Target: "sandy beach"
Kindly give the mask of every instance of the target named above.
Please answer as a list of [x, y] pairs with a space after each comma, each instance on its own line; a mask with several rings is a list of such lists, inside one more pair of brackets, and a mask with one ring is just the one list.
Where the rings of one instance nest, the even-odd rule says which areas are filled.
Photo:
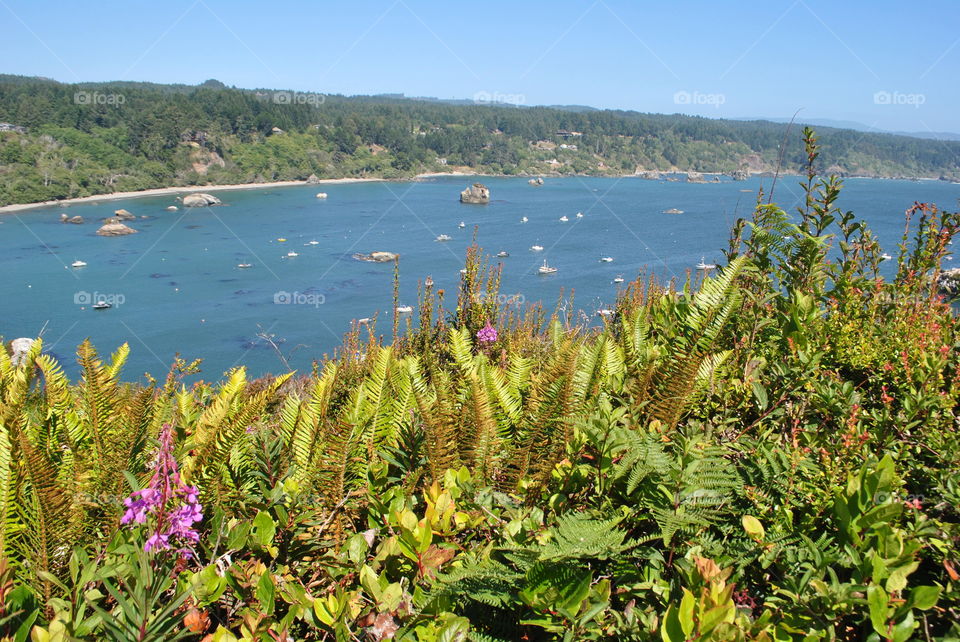
[[337, 179], [322, 179], [316, 182], [309, 183], [305, 181], [279, 181], [275, 182], [201, 186], [169, 187], [127, 192], [120, 192], [67, 199], [23, 204], [14, 204], [0, 207], [0, 214], [13, 213], [30, 209], [48, 207], [62, 207], [75, 204], [105, 202], [140, 197], [174, 195], [178, 195], [186, 193], [205, 193], [217, 191], [272, 188], [277, 187], [338, 184], [349, 183], [381, 181], [386, 179], [374, 178], [339, 178]]

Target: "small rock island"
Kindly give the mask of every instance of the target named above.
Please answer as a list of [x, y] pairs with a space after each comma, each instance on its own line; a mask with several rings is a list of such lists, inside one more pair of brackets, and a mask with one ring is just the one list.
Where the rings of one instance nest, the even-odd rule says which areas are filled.
[[473, 185], [467, 188], [460, 193], [460, 202], [468, 204], [485, 204], [489, 203], [490, 197], [490, 191], [486, 186], [480, 183], [474, 183]]

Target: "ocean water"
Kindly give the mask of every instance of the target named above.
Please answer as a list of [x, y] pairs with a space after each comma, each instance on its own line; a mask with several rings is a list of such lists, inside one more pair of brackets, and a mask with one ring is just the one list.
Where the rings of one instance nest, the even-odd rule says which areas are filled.
[[[616, 301], [618, 274], [628, 281], [641, 272], [683, 280], [703, 256], [707, 263], [720, 263], [733, 220], [749, 214], [761, 184], [769, 190], [770, 179], [700, 184], [622, 178], [562, 178], [532, 188], [524, 178], [482, 178], [493, 194], [489, 205], [460, 205], [457, 194], [473, 180], [462, 176], [406, 182], [375, 182], [215, 192], [226, 206], [166, 212], [174, 197], [150, 197], [32, 210], [0, 217], [0, 298], [4, 303], [0, 332], [5, 340], [43, 333], [46, 349], [59, 359], [71, 377], [77, 374], [74, 349], [87, 336], [104, 355], [128, 341], [132, 352], [123, 376], [134, 381], [146, 372], [162, 377], [177, 352], [186, 359], [203, 358], [203, 379], [216, 379], [235, 365], [246, 365], [251, 376], [285, 370], [272, 347], [257, 334], [271, 334], [293, 367], [308, 372], [311, 362], [338, 347], [352, 320], [380, 314], [379, 331], [390, 335], [394, 264], [361, 263], [350, 256], [355, 252], [388, 251], [400, 253], [401, 304], [416, 306], [417, 282], [430, 275], [453, 306], [465, 252], [474, 235], [489, 255], [504, 251], [502, 292], [526, 302], [542, 301], [548, 310], [555, 306], [562, 291], [575, 290], [575, 307], [590, 315]], [[960, 186], [936, 181], [847, 180], [839, 205], [867, 220], [888, 253], [894, 254], [903, 230], [904, 212], [914, 201], [933, 202], [948, 210], [958, 207]], [[140, 233], [111, 239], [95, 236], [100, 220], [122, 207], [139, 217], [128, 224]], [[797, 176], [779, 180], [774, 200], [790, 211], [803, 201]], [[84, 216], [85, 225], [60, 224], [59, 213]], [[90, 301], [103, 297], [115, 303], [110, 310], [92, 310]], [[544, 277], [536, 272], [544, 259], [559, 272]], [[69, 268], [74, 260], [86, 261], [87, 268]], [[441, 233], [453, 237], [448, 243], [434, 240]], [[314, 197], [319, 189], [329, 193], [325, 201]], [[664, 214], [671, 207], [683, 210], [684, 214]], [[598, 261], [601, 256], [614, 257], [612, 264]]]

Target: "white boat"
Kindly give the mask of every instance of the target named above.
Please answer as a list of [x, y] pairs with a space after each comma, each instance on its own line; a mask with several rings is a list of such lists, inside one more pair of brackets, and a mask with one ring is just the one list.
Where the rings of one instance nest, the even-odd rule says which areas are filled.
[[582, 212], [578, 212], [576, 215], [576, 218], [583, 218], [584, 216]]
[[702, 257], [700, 262], [696, 266], [697, 269], [703, 271], [715, 269], [717, 266], [714, 264], [705, 264], [705, 257]]
[[560, 217], [559, 221], [562, 222], [568, 222], [569, 220], [569, 218], [565, 215], [561, 217]]
[[496, 254], [496, 257], [501, 258], [509, 257], [510, 255], [509, 253], [505, 251], [501, 251]]
[[602, 257], [598, 260], [601, 262], [609, 263], [614, 261], [613, 257], [605, 256], [607, 257]]
[[248, 263], [241, 263], [237, 265], [237, 267], [243, 269], [252, 267], [252, 264]]
[[893, 258], [890, 254], [886, 253], [883, 253], [881, 256], [881, 260], [887, 261], [885, 260], [890, 260]]
[[605, 317], [609, 316], [613, 314], [613, 310], [609, 309], [601, 309], [597, 310], [597, 316]]
[[544, 260], [543, 265], [538, 269], [538, 273], [542, 275], [553, 274], [557, 272], [559, 268], [548, 266], [546, 260]]
[[451, 236], [444, 234], [440, 234], [442, 235], [437, 236], [435, 240], [439, 242], [444, 242], [452, 240]]
[[323, 192], [321, 192], [316, 194], [316, 198], [321, 199], [325, 199], [328, 197], [327, 193]]
[[435, 284], [431, 276], [426, 277], [426, 278], [424, 282], [425, 287], [431, 287]]
[[413, 312], [413, 310], [412, 306], [397, 306], [395, 311], [399, 314], [408, 314]]
[[534, 252], [539, 252], [544, 250], [543, 246], [538, 245], [534, 245], [530, 247], [530, 250]]
[[108, 309], [112, 307], [112, 305], [106, 301], [100, 300], [93, 304], [91, 308], [98, 310]]
[[71, 267], [75, 268], [79, 268], [87, 266], [87, 263], [79, 260], [75, 260], [71, 265]]
[[682, 214], [685, 212], [684, 211], [677, 208], [669, 208], [671, 209], [664, 210], [664, 212], [662, 213], [669, 214]]
[[461, 221], [458, 225], [458, 227], [462, 229], [466, 227], [465, 222]]
[[288, 252], [286, 256], [291, 258], [299, 256], [298, 255], [298, 253], [291, 251], [292, 252]]
[[524, 223], [528, 222], [528, 217], [524, 216], [523, 218], [522, 216], [521, 222]]
[[305, 245], [313, 245], [311, 246], [319, 245], [319, 242], [315, 240], [311, 240]]
[[626, 280], [620, 274], [613, 279], [613, 283], [618, 283], [616, 284], [622, 283]]

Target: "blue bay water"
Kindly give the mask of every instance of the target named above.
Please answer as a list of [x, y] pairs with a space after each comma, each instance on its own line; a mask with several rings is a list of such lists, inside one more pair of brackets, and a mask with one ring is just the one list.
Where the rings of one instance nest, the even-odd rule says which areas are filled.
[[[416, 306], [417, 282], [430, 275], [453, 307], [465, 253], [477, 226], [477, 240], [487, 253], [510, 252], [503, 262], [503, 293], [521, 295], [526, 302], [541, 301], [551, 311], [562, 291], [575, 290], [575, 307], [589, 315], [616, 302], [618, 274], [628, 281], [640, 272], [681, 280], [704, 257], [707, 263], [721, 263], [733, 220], [750, 214], [760, 184], [769, 189], [770, 179], [698, 184], [623, 178], [549, 178], [543, 186], [531, 187], [524, 178], [481, 178], [493, 193], [490, 205], [460, 205], [457, 195], [473, 178], [445, 177], [409, 182], [369, 182], [215, 192], [226, 206], [166, 212], [174, 197], [147, 197], [33, 210], [0, 217], [0, 296], [6, 305], [0, 329], [5, 340], [35, 335], [43, 328], [46, 348], [75, 376], [74, 348], [87, 336], [104, 355], [128, 341], [132, 352], [124, 376], [131, 381], [146, 372], [162, 377], [177, 352], [186, 359], [203, 358], [203, 378], [214, 379], [235, 365], [246, 365], [252, 376], [285, 370], [271, 346], [257, 336], [260, 331], [273, 335], [294, 368], [308, 372], [311, 362], [338, 347], [352, 320], [380, 314], [379, 332], [390, 334], [394, 264], [364, 263], [350, 257], [355, 252], [388, 251], [400, 253], [401, 304]], [[933, 202], [946, 209], [956, 209], [960, 186], [941, 182], [857, 179], [846, 181], [839, 205], [867, 220], [888, 253], [895, 254], [903, 230], [904, 212], [914, 201]], [[95, 236], [100, 220], [123, 207], [139, 218], [127, 223], [140, 233], [115, 239]], [[802, 202], [796, 176], [779, 180], [774, 200], [790, 211]], [[94, 311], [86, 301], [96, 293], [119, 302], [110, 310]], [[58, 220], [61, 212], [85, 217], [85, 225], [64, 225]], [[544, 259], [559, 272], [546, 277], [536, 273]], [[275, 304], [278, 293], [296, 294], [298, 303]], [[69, 269], [74, 260], [86, 261], [87, 268]], [[453, 237], [450, 242], [435, 242], [440, 233]], [[330, 194], [326, 200], [314, 198], [319, 189]], [[599, 262], [601, 255], [614, 257], [612, 264]], [[683, 210], [684, 214], [664, 214], [670, 207]], [[543, 253], [530, 252], [532, 245], [544, 246]]]

